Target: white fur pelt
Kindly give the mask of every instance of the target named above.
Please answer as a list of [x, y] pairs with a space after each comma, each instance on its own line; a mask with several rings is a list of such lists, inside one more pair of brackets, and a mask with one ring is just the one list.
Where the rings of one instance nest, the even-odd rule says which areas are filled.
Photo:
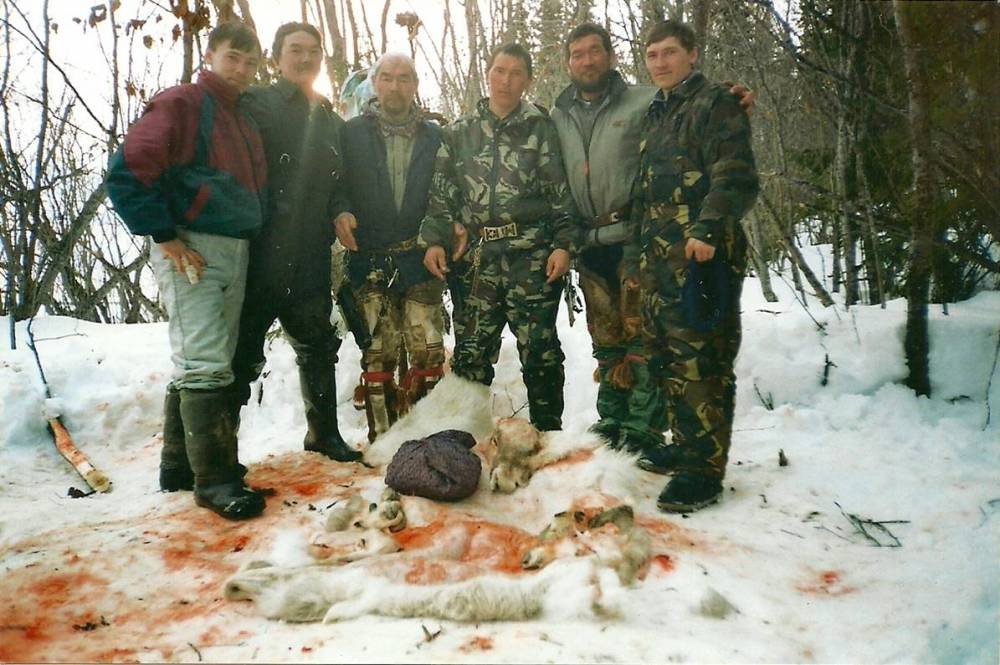
[[603, 573], [593, 558], [558, 560], [536, 574], [519, 576], [489, 575], [452, 583], [428, 585], [410, 585], [375, 575], [365, 566], [277, 568], [264, 563], [254, 564], [229, 579], [224, 587], [227, 600], [253, 600], [265, 617], [292, 622], [333, 622], [355, 618], [368, 614], [406, 618], [419, 617], [468, 622], [528, 620], [542, 616], [552, 619], [581, 619], [618, 616], [621, 586], [616, 575]]
[[419, 439], [444, 429], [456, 429], [468, 432], [478, 440], [489, 435], [493, 426], [491, 411], [490, 387], [468, 380], [449, 372], [426, 396], [417, 402], [407, 414], [381, 435], [365, 453], [365, 458], [368, 463], [380, 466], [387, 465], [403, 443], [408, 440]]

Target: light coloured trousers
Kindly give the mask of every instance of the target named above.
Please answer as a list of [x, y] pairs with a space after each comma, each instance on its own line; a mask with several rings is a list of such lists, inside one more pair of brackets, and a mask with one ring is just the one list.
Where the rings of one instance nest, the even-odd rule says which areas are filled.
[[161, 297], [169, 318], [169, 338], [174, 369], [171, 387], [175, 389], [211, 390], [225, 387], [233, 382], [232, 360], [237, 339], [241, 307], [244, 299], [249, 250], [249, 240], [182, 230], [178, 230], [178, 238], [204, 258], [205, 266], [198, 284], [191, 284], [185, 274], [176, 272], [173, 264], [155, 246], [150, 253]]

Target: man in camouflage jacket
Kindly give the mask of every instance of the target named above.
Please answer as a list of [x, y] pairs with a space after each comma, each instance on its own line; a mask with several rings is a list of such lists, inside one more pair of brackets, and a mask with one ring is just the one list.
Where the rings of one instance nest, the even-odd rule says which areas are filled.
[[[455, 315], [456, 346], [451, 368], [457, 375], [488, 385], [492, 382], [504, 326], [508, 324], [516, 338], [529, 404], [531, 422], [542, 431], [560, 429], [563, 408], [564, 358], [556, 332], [556, 321], [564, 277], [579, 243], [581, 228], [566, 181], [556, 130], [545, 112], [521, 99], [531, 79], [531, 57], [521, 46], [511, 44], [500, 47], [492, 56], [488, 73], [490, 97], [480, 101], [475, 113], [446, 128], [439, 153], [426, 216], [421, 226], [420, 239], [428, 247], [424, 260], [429, 271], [442, 280], [448, 268], [444, 248], [451, 248], [459, 277], [454, 281], [462, 303]], [[452, 244], [457, 223], [471, 241], [469, 251]]]
[[748, 119], [726, 86], [711, 83], [692, 68], [697, 58], [693, 31], [686, 25], [667, 20], [653, 27], [646, 39], [645, 60], [653, 82], [660, 88], [645, 117], [641, 147], [640, 169], [632, 204], [631, 237], [625, 249], [626, 280], [642, 288], [643, 331], [652, 341], [652, 365], [667, 395], [669, 424], [678, 452], [677, 472], [659, 496], [658, 507], [669, 512], [691, 512], [716, 501], [721, 493], [730, 444], [735, 400], [734, 360], [740, 344], [740, 293], [745, 272], [747, 246], [740, 220], [752, 205], [759, 190]]

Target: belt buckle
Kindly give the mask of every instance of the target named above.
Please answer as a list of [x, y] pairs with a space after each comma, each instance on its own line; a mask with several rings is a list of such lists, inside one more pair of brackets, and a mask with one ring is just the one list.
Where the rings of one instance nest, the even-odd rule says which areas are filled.
[[618, 223], [621, 219], [621, 214], [619, 211], [615, 211], [608, 214], [609, 223], [611, 224]]
[[508, 238], [515, 237], [517, 234], [517, 226], [515, 222], [512, 222], [502, 226], [488, 227], [483, 227], [483, 239], [488, 242]]

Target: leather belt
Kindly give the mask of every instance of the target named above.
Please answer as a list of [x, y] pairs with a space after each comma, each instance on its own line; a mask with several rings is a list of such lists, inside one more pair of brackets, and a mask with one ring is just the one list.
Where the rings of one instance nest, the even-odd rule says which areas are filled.
[[516, 222], [512, 222], [501, 226], [484, 226], [481, 230], [481, 237], [485, 242], [489, 242], [499, 240], [506, 238], [513, 238], [518, 236], [518, 230]]
[[613, 224], [624, 221], [628, 218], [629, 206], [627, 205], [621, 209], [595, 217], [594, 226], [599, 227], [607, 226]]

